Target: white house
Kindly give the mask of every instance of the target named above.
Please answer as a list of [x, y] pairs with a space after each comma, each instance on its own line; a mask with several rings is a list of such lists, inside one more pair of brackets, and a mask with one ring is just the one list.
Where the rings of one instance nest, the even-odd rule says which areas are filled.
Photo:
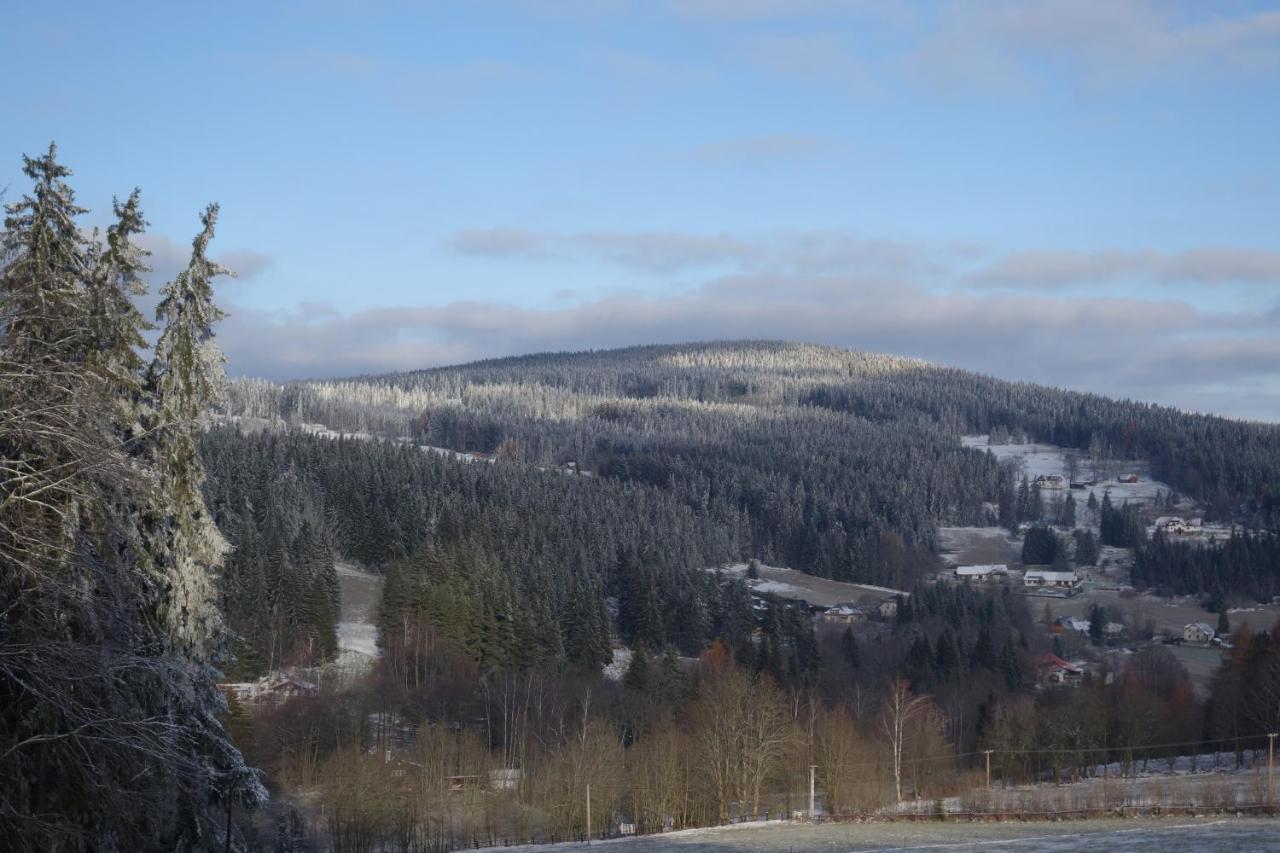
[[1089, 620], [1073, 617], [1066, 617], [1059, 620], [1065, 630], [1073, 631], [1086, 634], [1089, 632], [1090, 624]]
[[879, 608], [880, 617], [887, 619], [896, 617], [898, 606], [896, 599], [889, 599], [880, 603]]
[[1215, 631], [1208, 623], [1201, 622], [1187, 624], [1184, 628], [1183, 635], [1184, 641], [1189, 643], [1204, 644], [1210, 643], [1215, 638]]
[[1189, 520], [1176, 517], [1160, 517], [1156, 523], [1157, 529], [1174, 536], [1195, 536], [1200, 534], [1202, 530], [1198, 520]]
[[867, 617], [865, 611], [855, 605], [847, 604], [842, 604], [823, 611], [820, 616], [823, 621], [828, 623], [850, 625], [865, 621]]
[[1080, 591], [1081, 581], [1077, 574], [1073, 571], [1031, 570], [1024, 574], [1024, 588], [1036, 590], [1048, 590], [1068, 595], [1072, 595]]
[[994, 564], [992, 565], [981, 565], [959, 566], [954, 570], [954, 575], [957, 580], [973, 583], [1004, 582], [1008, 577], [1008, 567], [1003, 564]]

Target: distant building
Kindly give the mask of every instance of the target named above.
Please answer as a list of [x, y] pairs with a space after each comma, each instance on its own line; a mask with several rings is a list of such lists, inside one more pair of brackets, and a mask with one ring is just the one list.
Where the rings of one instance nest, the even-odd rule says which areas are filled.
[[1139, 475], [1135, 474], [1128, 474], [1118, 478], [1118, 483], [1131, 484], [1135, 484], [1139, 482]]
[[217, 685], [225, 692], [233, 695], [237, 701], [254, 706], [272, 706], [296, 697], [312, 695], [319, 691], [317, 685], [292, 675], [274, 673], [251, 683], [225, 683]]
[[1084, 670], [1050, 653], [1045, 653], [1035, 659], [1038, 686], [1043, 688], [1062, 687], [1078, 687], [1083, 682]]
[[822, 621], [827, 623], [845, 625], [850, 625], [862, 622], [868, 618], [864, 610], [852, 604], [841, 604], [823, 611], [819, 616]]
[[1072, 617], [1066, 617], [1058, 620], [1059, 624], [1067, 631], [1073, 631], [1086, 634], [1088, 633], [1090, 624], [1088, 620]]
[[1034, 485], [1038, 487], [1042, 490], [1060, 490], [1065, 488], [1066, 482], [1062, 476], [1053, 474], [1047, 475], [1040, 475], [1035, 478]]
[[887, 619], [896, 617], [898, 609], [898, 604], [896, 599], [890, 599], [880, 603], [878, 610], [881, 617]]
[[1045, 590], [1067, 595], [1073, 595], [1080, 591], [1081, 581], [1077, 574], [1073, 571], [1030, 570], [1024, 574], [1024, 588], [1031, 590]]
[[1201, 622], [1187, 624], [1183, 631], [1183, 638], [1185, 642], [1200, 644], [1209, 644], [1215, 638], [1215, 631], [1208, 623]]
[[1178, 517], [1161, 517], [1156, 520], [1156, 529], [1174, 536], [1196, 536], [1203, 532], [1198, 520], [1189, 520]]
[[970, 583], [979, 583], [1002, 582], [1006, 581], [1008, 577], [1008, 567], [1002, 564], [959, 566], [954, 570], [955, 579]]

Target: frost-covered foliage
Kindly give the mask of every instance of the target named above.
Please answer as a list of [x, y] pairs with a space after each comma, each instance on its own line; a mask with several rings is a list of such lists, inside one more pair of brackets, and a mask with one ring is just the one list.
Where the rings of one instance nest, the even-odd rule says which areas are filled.
[[266, 796], [255, 772], [246, 766], [216, 716], [225, 707], [208, 665], [171, 638], [171, 568], [181, 565], [204, 575], [211, 569], [183, 538], [156, 535], [174, 525], [170, 472], [153, 463], [152, 450], [167, 441], [163, 423], [144, 433], [143, 408], [153, 406], [135, 347], [144, 324], [130, 303], [144, 257], [130, 241], [144, 227], [137, 194], [118, 206], [104, 246], [84, 236], [76, 220], [85, 211], [76, 205], [52, 145], [45, 156], [24, 161], [34, 189], [7, 208], [0, 275], [0, 812], [0, 849], [18, 851], [224, 850], [223, 810], [229, 803], [256, 804]]
[[169, 557], [164, 566], [164, 580], [168, 587], [164, 614], [175, 641], [190, 655], [203, 660], [221, 629], [221, 617], [216, 607], [210, 570], [221, 566], [228, 545], [206, 510], [201, 490], [205, 475], [198, 448], [199, 432], [210, 406], [220, 398], [225, 381], [222, 355], [213, 338], [212, 326], [225, 315], [214, 305], [210, 279], [228, 272], [207, 258], [207, 246], [214, 233], [218, 208], [211, 204], [201, 216], [203, 228], [194, 241], [189, 266], [164, 288], [155, 316], [163, 325], [147, 378], [153, 408], [147, 415], [155, 438], [149, 442], [159, 476], [159, 501], [167, 518], [160, 531]]
[[254, 673], [273, 658], [320, 640], [327, 574], [313, 570], [301, 555], [320, 522], [326, 525], [325, 541], [342, 556], [387, 572], [381, 621], [384, 646], [415, 620], [429, 622], [487, 666], [513, 666], [566, 659], [592, 669], [609, 658], [609, 603], [612, 599], [625, 639], [638, 638], [639, 613], [648, 619], [645, 636], [654, 647], [669, 643], [694, 654], [735, 620], [751, 620], [749, 596], [729, 597], [706, 567], [724, 563], [740, 550], [734, 519], [701, 516], [662, 490], [641, 484], [571, 476], [510, 463], [470, 464], [402, 444], [313, 437], [298, 432], [245, 435], [229, 428], [212, 430], [204, 437], [203, 454], [209, 471], [208, 504], [238, 549], [226, 569], [227, 617], [242, 635], [238, 650], [245, 668]]
[[810, 345], [773, 342], [726, 342], [528, 356], [439, 369], [339, 380], [275, 384], [253, 380], [232, 383], [230, 413], [392, 437], [462, 451], [499, 455], [540, 467], [576, 466], [577, 470], [666, 489], [697, 510], [710, 506], [741, 515], [752, 531], [748, 555], [826, 576], [889, 585], [904, 584], [886, 536], [898, 537], [910, 554], [932, 550], [938, 525], [971, 525], [1015, 521], [1010, 475], [982, 451], [961, 448], [958, 436], [971, 432], [1018, 434], [1106, 457], [1149, 459], [1153, 475], [1206, 505], [1206, 515], [1263, 527], [1280, 525], [1280, 427], [1186, 414], [1173, 409], [994, 379], [912, 360]]

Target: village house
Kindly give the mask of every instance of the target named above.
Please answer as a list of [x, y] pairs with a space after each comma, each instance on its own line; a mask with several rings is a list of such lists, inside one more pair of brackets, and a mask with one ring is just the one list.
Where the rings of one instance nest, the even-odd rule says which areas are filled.
[[1117, 482], [1124, 484], [1137, 484], [1139, 481], [1139, 475], [1135, 474], [1128, 474], [1118, 478]]
[[878, 610], [881, 617], [887, 619], [895, 618], [898, 610], [898, 605], [896, 599], [890, 599], [880, 603]]
[[1058, 624], [1066, 631], [1072, 631], [1084, 634], [1088, 634], [1090, 625], [1089, 620], [1073, 617], [1065, 617], [1058, 620]]
[[1183, 633], [1183, 640], [1188, 643], [1203, 644], [1208, 644], [1212, 642], [1215, 636], [1215, 631], [1208, 623], [1201, 622], [1187, 624], [1184, 628]]
[[1070, 596], [1079, 592], [1081, 587], [1081, 581], [1075, 571], [1030, 570], [1024, 574], [1024, 588], [1031, 591], [1049, 593]]
[[1189, 520], [1178, 517], [1162, 517], [1157, 519], [1155, 525], [1156, 529], [1175, 536], [1197, 536], [1203, 531], [1198, 520]]
[[1008, 576], [1007, 566], [1003, 564], [996, 564], [992, 565], [981, 565], [959, 566], [954, 570], [955, 579], [968, 583], [1001, 583], [1007, 580]]
[[1040, 475], [1035, 478], [1034, 485], [1038, 487], [1042, 490], [1060, 490], [1065, 488], [1065, 482], [1062, 476], [1054, 474]]
[[1037, 675], [1037, 685], [1042, 688], [1065, 687], [1077, 687], [1082, 684], [1084, 676], [1084, 670], [1050, 653], [1045, 653], [1038, 656], [1035, 660]]
[[825, 623], [843, 625], [851, 625], [863, 622], [867, 619], [867, 614], [861, 608], [851, 604], [840, 604], [826, 610], [819, 614], [819, 619]]

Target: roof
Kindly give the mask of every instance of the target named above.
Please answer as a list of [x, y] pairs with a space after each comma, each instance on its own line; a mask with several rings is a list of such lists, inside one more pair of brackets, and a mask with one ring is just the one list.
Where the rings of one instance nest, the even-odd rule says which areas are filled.
[[1008, 572], [1007, 565], [1003, 564], [991, 564], [989, 565], [982, 565], [960, 566], [955, 569], [956, 576], [979, 576], [996, 572]]
[[1060, 572], [1062, 571], [1040, 570], [1032, 570], [1025, 573], [1024, 579], [1028, 580], [1035, 578], [1046, 581], [1064, 581], [1073, 582], [1078, 579], [1075, 571]]
[[1073, 665], [1051, 653], [1046, 652], [1040, 655], [1035, 658], [1035, 663], [1038, 668], [1046, 668], [1050, 667], [1062, 669], [1075, 672], [1080, 672], [1079, 668]]
[[1088, 632], [1090, 624], [1088, 620], [1072, 617], [1067, 617], [1059, 620], [1061, 625], [1071, 630], [1082, 632]]
[[1202, 632], [1211, 636], [1215, 633], [1214, 629], [1207, 623], [1203, 622], [1198, 622], [1194, 623], [1190, 623], [1184, 627], [1184, 631], [1190, 629], [1195, 628]]

